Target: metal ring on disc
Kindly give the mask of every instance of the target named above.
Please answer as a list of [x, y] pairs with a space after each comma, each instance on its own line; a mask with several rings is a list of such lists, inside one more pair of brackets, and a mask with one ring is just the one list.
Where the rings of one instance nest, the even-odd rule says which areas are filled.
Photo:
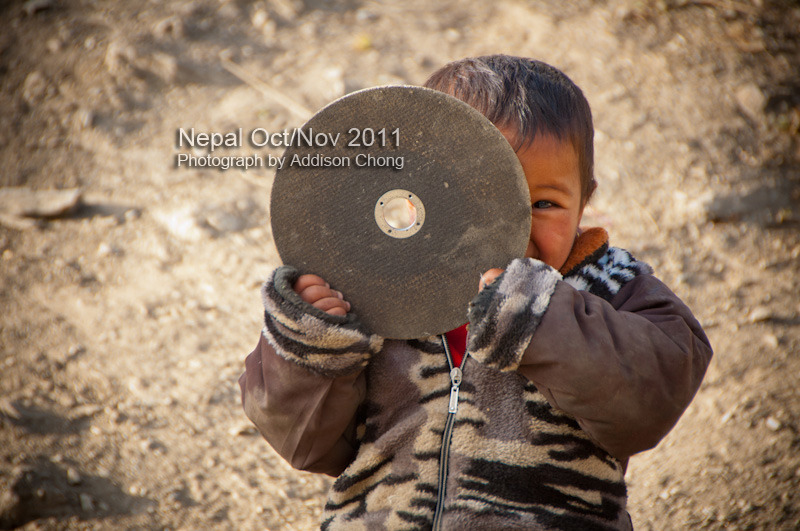
[[425, 209], [421, 199], [408, 190], [394, 189], [382, 195], [375, 204], [375, 221], [383, 232], [388, 236], [399, 239], [408, 238], [416, 234], [421, 230], [425, 220]]

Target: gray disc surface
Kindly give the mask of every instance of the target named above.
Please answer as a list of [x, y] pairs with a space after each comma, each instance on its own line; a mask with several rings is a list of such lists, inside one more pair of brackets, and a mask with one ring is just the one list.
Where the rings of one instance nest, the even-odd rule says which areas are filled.
[[493, 267], [505, 268], [512, 259], [525, 255], [531, 220], [530, 199], [524, 173], [512, 148], [490, 121], [468, 105], [448, 95], [422, 87], [388, 86], [357, 91], [329, 104], [302, 126], [303, 136], [284, 152], [285, 163], [276, 173], [271, 195], [271, 224], [275, 243], [283, 263], [320, 276], [345, 295], [357, 317], [373, 332], [388, 338], [419, 338], [443, 333], [466, 323], [468, 302], [477, 294], [479, 275]]

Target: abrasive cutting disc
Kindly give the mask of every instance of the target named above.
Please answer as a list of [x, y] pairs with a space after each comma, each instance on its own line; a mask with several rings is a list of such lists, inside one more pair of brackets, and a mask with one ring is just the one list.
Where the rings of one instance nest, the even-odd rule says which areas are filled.
[[273, 237], [282, 261], [304, 272], [317, 274], [345, 295], [357, 317], [373, 332], [388, 338], [418, 338], [443, 333], [466, 323], [468, 303], [477, 293], [480, 274], [493, 267], [505, 268], [512, 259], [525, 255], [532, 218], [526, 177], [512, 148], [491, 122], [467, 104], [435, 90], [409, 86], [386, 86], [354, 92], [326, 106], [293, 134], [292, 144], [283, 155], [283, 166], [277, 170], [271, 196], [271, 220]]

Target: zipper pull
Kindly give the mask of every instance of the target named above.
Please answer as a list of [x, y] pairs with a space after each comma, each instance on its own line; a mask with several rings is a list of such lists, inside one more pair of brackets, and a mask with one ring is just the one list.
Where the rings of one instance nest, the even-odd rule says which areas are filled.
[[448, 411], [453, 414], [457, 412], [458, 406], [458, 399], [459, 387], [462, 380], [462, 372], [460, 368], [456, 367], [450, 371], [451, 387], [449, 405]]

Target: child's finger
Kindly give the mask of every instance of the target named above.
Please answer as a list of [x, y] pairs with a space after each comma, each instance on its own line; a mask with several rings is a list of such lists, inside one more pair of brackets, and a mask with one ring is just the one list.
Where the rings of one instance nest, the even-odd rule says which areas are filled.
[[487, 286], [491, 284], [499, 275], [503, 273], [504, 269], [494, 268], [489, 270], [482, 275], [480, 279], [479, 286], [479, 290], [483, 290]]
[[346, 314], [350, 307], [349, 303], [337, 297], [327, 297], [316, 301], [313, 306], [332, 315], [346, 315]]
[[312, 304], [321, 299], [330, 297], [334, 298], [338, 298], [338, 293], [325, 285], [318, 285], [311, 285], [299, 292], [301, 299], [308, 303]]
[[350, 303], [344, 300], [343, 294], [341, 292], [331, 289], [329, 285], [325, 280], [318, 276], [313, 274], [300, 275], [293, 287], [302, 300], [316, 307], [333, 315], [345, 315], [350, 309]]
[[304, 274], [299, 277], [294, 283], [293, 288], [298, 294], [302, 292], [306, 289], [311, 286], [318, 286], [329, 287], [328, 283], [325, 280], [318, 276], [313, 274]]

